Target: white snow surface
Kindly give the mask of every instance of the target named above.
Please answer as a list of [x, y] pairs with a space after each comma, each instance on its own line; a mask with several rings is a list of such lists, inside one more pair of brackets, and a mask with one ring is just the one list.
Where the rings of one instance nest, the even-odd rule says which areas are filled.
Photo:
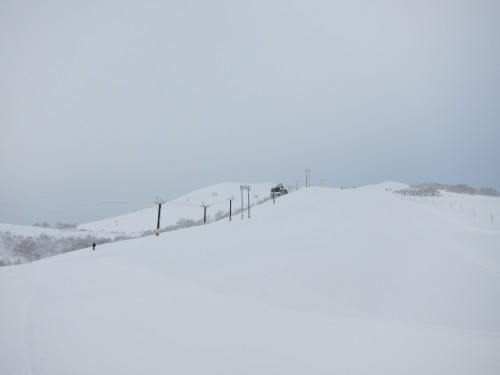
[[[65, 230], [50, 228], [37, 227], [35, 226], [19, 225], [3, 223], [0, 223], [0, 232], [9, 232], [15, 235], [18, 235], [26, 237], [30, 236], [35, 237], [45, 234], [49, 236], [55, 237], [74, 236], [75, 232], [74, 230]], [[82, 235], [82, 233], [79, 234]]]
[[[56, 240], [63, 238], [71, 239], [86, 238], [92, 236], [100, 239], [115, 240], [119, 237], [141, 237], [144, 232], [156, 230], [158, 215], [158, 205], [127, 214], [77, 226], [75, 229], [59, 229], [7, 224], [0, 223], [0, 260], [14, 265], [18, 261], [25, 261], [23, 257], [15, 254], [12, 250], [15, 243], [8, 240], [4, 241], [1, 235], [9, 233], [20, 238], [26, 238], [31, 237], [35, 240], [44, 235]], [[162, 203], [161, 218], [161, 229], [175, 225], [181, 219], [196, 221], [203, 221], [203, 205], [207, 206], [207, 222], [213, 222], [217, 213], [229, 212], [229, 199], [233, 199], [232, 206], [233, 214], [237, 209], [241, 209], [241, 183], [221, 183], [195, 191], [168, 202]], [[243, 184], [251, 186], [250, 195], [250, 204], [253, 205], [270, 196], [270, 188], [276, 185], [269, 183], [261, 183], [257, 184]], [[45, 249], [38, 249], [40, 256], [44, 258], [65, 249], [68, 245], [63, 244], [52, 251]], [[248, 199], [248, 193], [244, 190], [244, 208], [247, 209]], [[90, 240], [89, 245], [93, 242]]]
[[[207, 205], [207, 215], [213, 216], [218, 211], [229, 211], [229, 203], [228, 199], [234, 199], [232, 204], [233, 210], [241, 207], [241, 196], [240, 183], [221, 183], [189, 193], [171, 201], [165, 202], [162, 206], [160, 223], [162, 228], [176, 224], [179, 219], [189, 219], [197, 221], [203, 218], [203, 205]], [[115, 233], [130, 235], [139, 234], [142, 232], [156, 229], [158, 212], [157, 204], [155, 206], [128, 214], [102, 220], [96, 222], [79, 225], [78, 229], [88, 230], [96, 234], [102, 234], [107, 235]], [[251, 186], [250, 193], [250, 204], [256, 203], [260, 200], [270, 196], [270, 189], [275, 185], [271, 183], [261, 183], [257, 184], [243, 184]], [[246, 190], [244, 192], [244, 206], [246, 210], [248, 199], [248, 194]]]
[[251, 218], [228, 220], [154, 236], [99, 246], [95, 251], [85, 249], [27, 264], [0, 268], [0, 374], [9, 374], [376, 374], [500, 374], [500, 225], [494, 220], [500, 213], [500, 198], [448, 194], [434, 201], [404, 198], [387, 191], [397, 185], [384, 184], [347, 190], [311, 187], [253, 208]]

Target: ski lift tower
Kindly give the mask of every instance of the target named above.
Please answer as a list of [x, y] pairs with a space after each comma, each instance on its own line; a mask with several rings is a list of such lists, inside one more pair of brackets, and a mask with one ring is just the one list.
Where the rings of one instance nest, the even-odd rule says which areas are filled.
[[248, 218], [250, 218], [250, 200], [249, 193], [251, 189], [252, 188], [248, 185], [240, 185], [241, 195], [242, 211], [241, 215], [241, 219], [243, 219], [243, 212], [244, 208], [243, 203], [243, 190], [247, 190], [248, 194]]
[[158, 206], [158, 212], [157, 223], [156, 236], [159, 236], [160, 232], [160, 228], [161, 210], [162, 204], [166, 202], [160, 198], [156, 197], [156, 201], [155, 202]]

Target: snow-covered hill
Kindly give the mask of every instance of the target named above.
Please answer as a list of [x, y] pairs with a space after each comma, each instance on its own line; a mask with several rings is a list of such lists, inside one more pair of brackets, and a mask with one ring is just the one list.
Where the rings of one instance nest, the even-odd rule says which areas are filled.
[[59, 237], [70, 236], [74, 235], [75, 230], [64, 230], [52, 228], [39, 227], [33, 226], [18, 225], [12, 224], [0, 223], [0, 233], [10, 232], [12, 234], [26, 237], [30, 236], [34, 237], [39, 236], [43, 234], [53, 237]]
[[[157, 205], [127, 214], [77, 226], [73, 229], [60, 229], [4, 224], [0, 223], [0, 264], [14, 264], [18, 262], [24, 262], [29, 258], [43, 258], [88, 246], [94, 242], [100, 243], [126, 238], [135, 238], [149, 234], [156, 229], [158, 214]], [[239, 183], [222, 183], [195, 191], [163, 204], [161, 214], [161, 229], [183, 227], [177, 224], [181, 219], [196, 222], [203, 220], [203, 205], [207, 206], [207, 216], [208, 222], [215, 221], [217, 215], [220, 216], [229, 211], [229, 199], [234, 199], [232, 208], [233, 212], [241, 208], [241, 192]], [[250, 184], [250, 204], [255, 205], [269, 197], [272, 184], [268, 183]], [[29, 249], [29, 254], [20, 255], [14, 250], [19, 246]], [[248, 195], [245, 190], [244, 199], [244, 208], [247, 209]]]
[[[18, 374], [237, 374], [499, 374], [500, 370], [500, 224], [484, 215], [475, 217], [453, 208], [459, 196], [444, 196], [432, 202], [401, 197], [392, 193], [393, 185], [385, 184], [352, 189], [307, 188], [253, 208], [251, 219], [224, 221], [165, 234], [99, 246], [96, 250], [86, 249], [23, 265], [0, 268], [0, 373]], [[477, 213], [486, 208], [495, 218], [500, 209], [500, 198], [466, 197]]]
[[[228, 199], [234, 198], [233, 205], [233, 210], [241, 207], [241, 196], [240, 183], [222, 183], [205, 188], [200, 189], [163, 204], [161, 214], [161, 227], [164, 228], [177, 223], [179, 219], [183, 219], [198, 220], [203, 219], [203, 210], [202, 205], [208, 205], [207, 214], [213, 217], [219, 211], [229, 211], [229, 204]], [[88, 230], [94, 233], [99, 233], [108, 234], [117, 233], [129, 235], [136, 235], [142, 232], [156, 229], [158, 211], [156, 206], [128, 214], [78, 226], [78, 229]], [[254, 204], [270, 195], [270, 190], [274, 185], [270, 183], [262, 183], [258, 184], [246, 184], [251, 186], [250, 195], [250, 203]], [[248, 194], [244, 190], [244, 205], [246, 210], [248, 198]]]

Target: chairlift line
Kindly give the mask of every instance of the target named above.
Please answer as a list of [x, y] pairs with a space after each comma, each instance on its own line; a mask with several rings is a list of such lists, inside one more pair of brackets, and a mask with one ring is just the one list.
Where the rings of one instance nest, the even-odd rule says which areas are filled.
[[0, 200], [0, 203], [44, 203], [57, 204], [80, 203], [89, 203], [96, 204], [94, 203], [103, 204], [154, 204], [154, 201], [106, 201], [98, 200], [100, 201], [88, 200], [23, 200], [17, 199], [19, 200]]
[[[0, 203], [35, 203], [58, 204], [69, 204], [73, 203], [96, 204], [149, 204], [153, 205], [158, 203], [158, 201], [111, 201], [97, 200], [99, 201], [91, 200], [0, 200]], [[177, 202], [173, 201], [169, 202], [162, 201], [162, 204], [174, 205], [196, 207], [202, 207], [202, 202], [198, 203], [189, 203]], [[212, 203], [212, 205], [219, 204], [223, 201], [219, 202]]]

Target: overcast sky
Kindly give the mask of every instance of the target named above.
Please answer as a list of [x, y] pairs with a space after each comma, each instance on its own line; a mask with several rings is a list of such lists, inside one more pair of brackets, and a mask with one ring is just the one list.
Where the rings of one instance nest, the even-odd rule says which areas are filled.
[[0, 5], [0, 201], [0, 222], [31, 224], [41, 220], [79, 222], [94, 220], [92, 208], [66, 205], [65, 212], [21, 203], [17, 200], [51, 200], [55, 201], [104, 200], [150, 201], [157, 196], [169, 200], [193, 190], [220, 182], [279, 182], [304, 185], [305, 168], [311, 169], [312, 184], [331, 186], [357, 186], [392, 180], [407, 183], [436, 182], [500, 188], [500, 0], [446, 1], [283, 1], [167, 1], [67, 1], [1, 0]]

